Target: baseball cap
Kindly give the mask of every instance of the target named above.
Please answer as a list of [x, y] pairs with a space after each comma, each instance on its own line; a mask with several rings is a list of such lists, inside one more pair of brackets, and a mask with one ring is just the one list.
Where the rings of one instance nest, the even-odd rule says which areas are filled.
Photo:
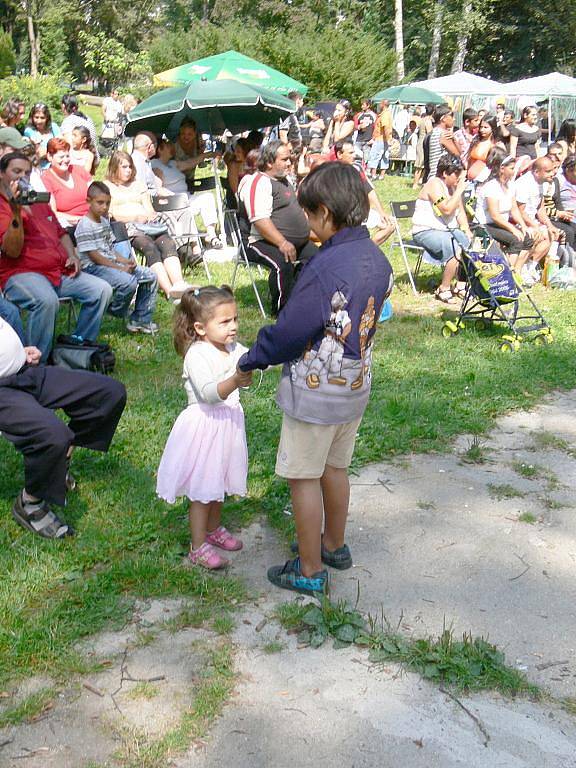
[[28, 147], [30, 143], [28, 139], [22, 136], [17, 129], [10, 127], [0, 128], [0, 145], [6, 145], [12, 147], [13, 149], [20, 150]]

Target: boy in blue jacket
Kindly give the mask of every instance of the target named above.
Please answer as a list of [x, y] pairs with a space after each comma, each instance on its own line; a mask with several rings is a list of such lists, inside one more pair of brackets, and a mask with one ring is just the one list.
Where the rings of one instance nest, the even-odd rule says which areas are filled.
[[348, 473], [358, 428], [368, 401], [371, 382], [371, 360], [372, 340], [381, 308], [392, 289], [393, 277], [390, 264], [378, 247], [373, 244], [362, 222], [368, 217], [369, 203], [359, 175], [352, 166], [336, 162], [321, 165], [310, 173], [300, 186], [298, 198], [322, 246], [303, 268], [293, 291], [275, 325], [261, 328], [254, 346], [239, 360], [238, 368], [243, 372], [284, 362], [276, 400], [284, 413], [275, 473], [287, 479], [290, 487], [298, 541], [298, 556], [282, 565], [269, 568], [268, 578], [276, 586], [308, 594], [326, 591], [328, 576], [321, 563], [341, 570], [351, 567], [352, 559], [345, 537], [350, 491]]

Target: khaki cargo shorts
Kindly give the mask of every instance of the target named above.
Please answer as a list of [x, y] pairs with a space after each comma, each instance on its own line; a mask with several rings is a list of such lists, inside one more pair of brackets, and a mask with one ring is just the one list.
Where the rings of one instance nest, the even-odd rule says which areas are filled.
[[354, 450], [357, 431], [362, 419], [360, 417], [351, 422], [332, 425], [316, 424], [297, 420], [284, 413], [275, 469], [277, 475], [289, 479], [316, 479], [322, 476], [327, 465], [336, 468], [346, 468], [350, 465]]

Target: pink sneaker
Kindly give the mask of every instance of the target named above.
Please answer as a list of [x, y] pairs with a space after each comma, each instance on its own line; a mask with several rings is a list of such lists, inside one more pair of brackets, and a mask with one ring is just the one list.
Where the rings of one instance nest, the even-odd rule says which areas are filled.
[[198, 565], [209, 570], [216, 570], [224, 567], [228, 565], [228, 560], [220, 556], [214, 549], [211, 544], [206, 541], [196, 550], [191, 549], [188, 555], [189, 561], [194, 565]]
[[224, 526], [220, 526], [212, 532], [206, 534], [206, 542], [221, 549], [228, 551], [236, 551], [242, 549], [243, 545], [242, 541], [230, 533]]

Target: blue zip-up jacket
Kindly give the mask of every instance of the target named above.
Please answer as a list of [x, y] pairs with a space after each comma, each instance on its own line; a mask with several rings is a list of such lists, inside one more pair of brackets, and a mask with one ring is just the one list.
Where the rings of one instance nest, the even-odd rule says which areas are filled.
[[386, 257], [370, 239], [367, 228], [360, 226], [340, 230], [322, 246], [303, 268], [288, 301], [282, 310], [275, 325], [262, 327], [251, 349], [239, 359], [240, 370], [247, 371], [281, 363], [285, 363], [275, 401], [286, 414], [301, 421], [323, 424], [336, 424], [349, 422], [361, 416], [368, 402], [371, 380], [371, 355], [372, 339], [382, 306], [391, 291], [393, 283], [392, 269]]

